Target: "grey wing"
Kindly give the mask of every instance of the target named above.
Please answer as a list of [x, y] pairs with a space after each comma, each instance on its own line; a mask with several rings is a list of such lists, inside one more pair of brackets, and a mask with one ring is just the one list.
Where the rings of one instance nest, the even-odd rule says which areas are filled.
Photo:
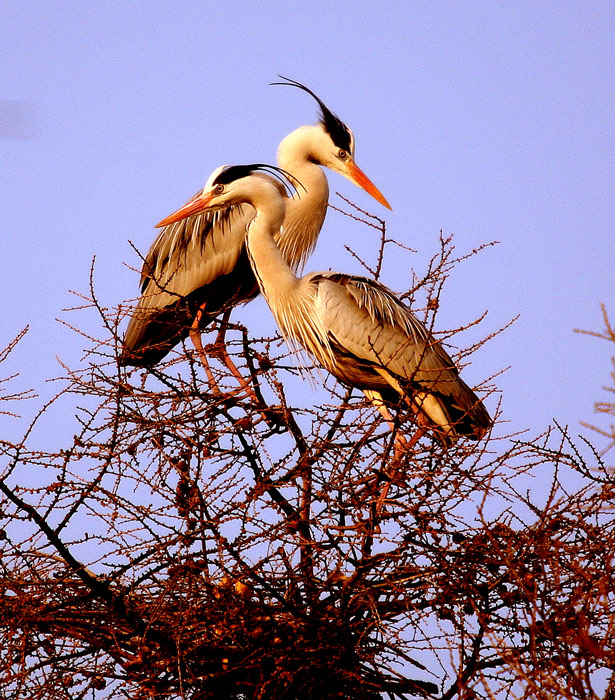
[[369, 279], [332, 273], [321, 273], [317, 282], [317, 307], [322, 325], [326, 328], [336, 363], [333, 373], [343, 381], [363, 389], [375, 389], [383, 396], [388, 393], [381, 370], [385, 369], [389, 386], [395, 385], [404, 392], [407, 388], [421, 396], [420, 408], [442, 441], [447, 445], [454, 435], [464, 435], [477, 440], [493, 425], [489, 414], [480, 400], [461, 378], [451, 358], [425, 327], [393, 293], [381, 284]]
[[[314, 281], [318, 282], [317, 308], [322, 322], [328, 333], [333, 347], [338, 349], [341, 365], [345, 355], [356, 358], [362, 362], [385, 368], [399, 378], [413, 382], [429, 390], [449, 394], [455, 391], [450, 384], [459, 382], [458, 373], [451, 358], [410, 310], [385, 286], [368, 278], [332, 273], [319, 273]], [[352, 378], [348, 376], [347, 381], [352, 383]]]
[[198, 305], [211, 294], [216, 299], [212, 310], [217, 313], [236, 290], [242, 280], [231, 279], [242, 258], [246, 257], [244, 250], [246, 228], [255, 215], [254, 209], [248, 204], [213, 213], [203, 213], [163, 228], [150, 250], [144, 262], [141, 278], [142, 295], [130, 318], [123, 340], [124, 349], [120, 357], [120, 363], [141, 366], [149, 366], [158, 363], [187, 333], [194, 317], [194, 304]]
[[152, 245], [143, 264], [140, 284], [143, 296], [139, 303], [140, 309], [159, 309], [174, 303], [200, 288], [209, 284], [221, 276], [230, 273], [236, 265], [244, 245], [247, 227], [256, 214], [251, 204], [243, 204], [220, 211], [201, 213], [163, 228]]
[[257, 295], [258, 286], [251, 269], [245, 247], [246, 231], [257, 213], [251, 205], [246, 203], [215, 212], [201, 213], [163, 228], [153, 244], [144, 262], [141, 278], [142, 295], [130, 318], [123, 340], [124, 348], [119, 359], [123, 365], [150, 366], [160, 361], [181, 339], [186, 337], [195, 319], [196, 310], [204, 303], [207, 308], [200, 324], [205, 325], [220, 312]]

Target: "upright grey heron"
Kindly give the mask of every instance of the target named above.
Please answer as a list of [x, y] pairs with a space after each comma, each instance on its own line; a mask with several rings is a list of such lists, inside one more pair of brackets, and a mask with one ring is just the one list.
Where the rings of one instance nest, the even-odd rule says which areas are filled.
[[[190, 335], [204, 361], [199, 331], [221, 313], [258, 296], [258, 287], [245, 251], [245, 230], [256, 214], [250, 203], [244, 202], [215, 213], [200, 213], [164, 227], [152, 245], [144, 261], [141, 276], [141, 296], [125, 333], [120, 363], [124, 365], [149, 366], [156, 364], [181, 340]], [[300, 180], [303, 186], [299, 196], [284, 198], [284, 224], [276, 233], [276, 239], [286, 262], [295, 270], [303, 264], [314, 248], [326, 214], [329, 189], [322, 166], [337, 172], [365, 190], [383, 205], [390, 208], [386, 199], [354, 162], [354, 134], [310, 89], [299, 83], [280, 76], [285, 81], [273, 84], [295, 86], [311, 95], [320, 106], [320, 121], [315, 126], [301, 126], [283, 139], [278, 150], [278, 161], [283, 168]]]
[[403, 398], [417, 415], [421, 425], [429, 427], [441, 444], [450, 445], [461, 435], [480, 440], [493, 422], [480, 400], [461, 378], [454, 363], [442, 346], [400, 300], [386, 286], [368, 278], [335, 272], [315, 272], [298, 279], [277, 245], [275, 238], [283, 224], [286, 210], [280, 183], [271, 176], [293, 178], [279, 168], [257, 164], [218, 168], [210, 177], [202, 192], [158, 225], [169, 226], [196, 214], [249, 203], [256, 213], [246, 231], [247, 253], [262, 292], [283, 334], [290, 344], [307, 350], [316, 361], [343, 383], [360, 389], [391, 424], [392, 419], [387, 407]]

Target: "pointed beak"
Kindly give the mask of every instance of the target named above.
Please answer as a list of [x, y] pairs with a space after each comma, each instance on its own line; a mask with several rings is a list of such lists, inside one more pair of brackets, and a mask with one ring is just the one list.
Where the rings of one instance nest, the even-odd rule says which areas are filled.
[[385, 207], [391, 210], [391, 207], [386, 199], [378, 189], [356, 164], [351, 160], [347, 165], [347, 178], [359, 187], [363, 189]]
[[156, 224], [156, 228], [167, 226], [199, 213], [206, 209], [212, 198], [211, 194], [202, 192], [189, 201], [182, 207]]

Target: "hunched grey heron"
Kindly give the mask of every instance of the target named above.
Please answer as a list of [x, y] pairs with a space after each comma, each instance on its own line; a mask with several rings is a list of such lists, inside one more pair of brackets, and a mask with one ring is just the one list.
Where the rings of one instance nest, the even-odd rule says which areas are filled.
[[450, 445], [461, 436], [479, 440], [491, 426], [492, 421], [482, 402], [461, 378], [453, 361], [441, 345], [407, 307], [383, 284], [368, 278], [336, 272], [312, 272], [298, 279], [277, 244], [276, 237], [285, 220], [286, 210], [282, 185], [270, 175], [292, 182], [296, 179], [275, 166], [255, 165], [225, 166], [214, 171], [201, 193], [158, 225], [165, 226], [174, 225], [186, 217], [248, 203], [256, 212], [246, 232], [246, 251], [261, 290], [284, 336], [290, 344], [308, 351], [318, 363], [344, 384], [361, 389], [390, 424], [393, 420], [387, 407], [403, 399], [417, 415], [420, 424], [429, 428], [443, 445]]
[[[200, 212], [164, 227], [153, 243], [143, 263], [140, 283], [142, 293], [125, 332], [120, 360], [121, 365], [151, 366], [163, 359], [178, 342], [190, 335], [206, 366], [205, 356], [200, 341], [200, 331], [222, 313], [257, 296], [258, 286], [245, 251], [245, 231], [256, 214], [253, 206], [246, 201], [216, 212]], [[297, 270], [312, 252], [325, 219], [329, 192], [324, 167], [339, 173], [366, 191], [382, 204], [390, 208], [385, 198], [354, 162], [355, 139], [352, 132], [308, 87], [280, 75], [283, 81], [272, 84], [297, 87], [312, 96], [320, 106], [320, 120], [316, 125], [299, 127], [283, 139], [278, 148], [278, 163], [302, 182], [300, 196], [284, 197], [284, 223], [274, 235], [287, 264]]]

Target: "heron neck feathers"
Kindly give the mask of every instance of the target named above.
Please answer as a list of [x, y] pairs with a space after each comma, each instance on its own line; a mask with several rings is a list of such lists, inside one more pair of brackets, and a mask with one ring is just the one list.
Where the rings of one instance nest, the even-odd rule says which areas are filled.
[[284, 293], [289, 289], [295, 288], [298, 283], [298, 279], [284, 257], [273, 236], [279, 233], [284, 220], [285, 210], [284, 202], [277, 192], [274, 196], [273, 190], [268, 198], [253, 198], [251, 202], [256, 210], [256, 217], [248, 224], [247, 241], [247, 247], [251, 262], [261, 290], [267, 299], [276, 299], [278, 293]]
[[299, 180], [298, 191], [286, 204], [286, 215], [283, 228], [276, 240], [286, 261], [295, 271], [303, 265], [315, 246], [326, 215], [329, 190], [326, 176], [321, 166], [316, 162], [319, 145], [324, 135], [319, 127], [304, 126], [295, 130], [282, 141], [278, 150], [278, 164]]
[[332, 366], [333, 356], [327, 338], [327, 333], [314, 309], [316, 288], [310, 283], [310, 276], [299, 279], [289, 266], [275, 242], [273, 236], [276, 231], [276, 220], [272, 215], [269, 203], [264, 207], [253, 201], [257, 214], [249, 225], [247, 239], [247, 249], [257, 281], [283, 335], [290, 344], [297, 349], [308, 349], [326, 367]]

